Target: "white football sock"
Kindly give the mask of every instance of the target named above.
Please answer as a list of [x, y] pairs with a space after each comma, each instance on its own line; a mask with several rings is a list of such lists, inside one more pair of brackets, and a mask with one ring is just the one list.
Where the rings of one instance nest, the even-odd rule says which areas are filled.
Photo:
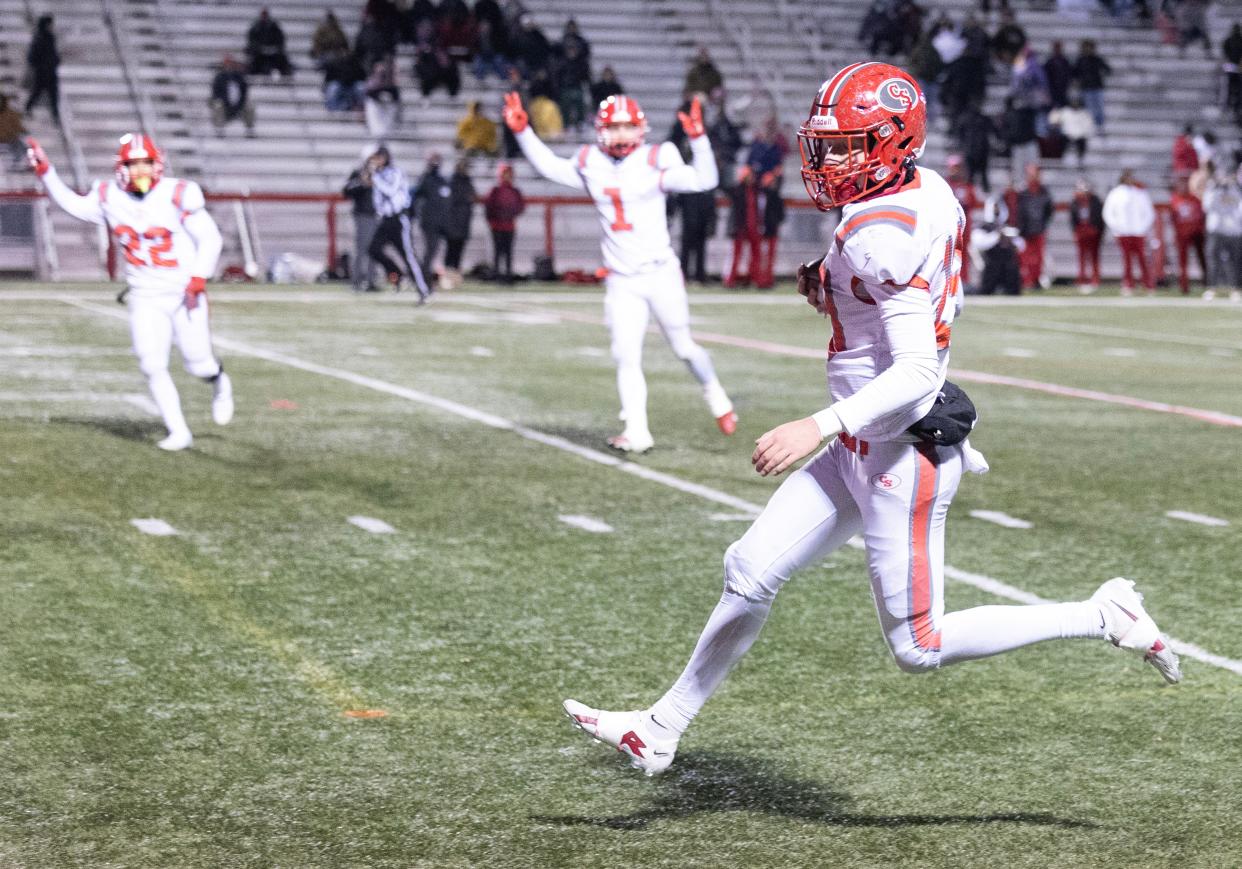
[[771, 601], [753, 602], [737, 594], [725, 592], [709, 618], [684, 671], [671, 688], [648, 710], [658, 723], [680, 734], [684, 732], [698, 712], [722, 682], [733, 666], [749, 649], [760, 632], [771, 608]]
[[622, 408], [622, 416], [625, 421], [625, 432], [637, 435], [649, 435], [647, 411], [647, 386], [640, 364], [620, 364], [617, 370], [617, 386]]
[[148, 380], [150, 391], [165, 424], [170, 434], [188, 431], [188, 426], [182, 412], [177, 389], [169, 372], [165, 369], [149, 375]]
[[729, 412], [733, 409], [732, 403], [720, 382], [713, 378], [709, 383], [705, 384], [703, 390], [705, 399], [709, 406], [711, 414], [717, 418]]
[[940, 666], [986, 657], [1044, 640], [1064, 638], [1102, 638], [1104, 634], [1103, 619], [1098, 606], [1090, 601], [1081, 602], [1018, 606], [982, 606], [946, 614], [940, 621], [941, 645]]

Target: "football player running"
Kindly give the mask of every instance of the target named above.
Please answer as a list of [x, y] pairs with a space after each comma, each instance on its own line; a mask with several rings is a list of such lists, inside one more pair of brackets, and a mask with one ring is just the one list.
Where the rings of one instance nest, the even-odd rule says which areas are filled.
[[205, 208], [204, 194], [195, 182], [164, 176], [164, 156], [149, 136], [136, 133], [123, 136], [114, 163], [114, 180], [94, 182], [88, 195], [78, 195], [62, 181], [35, 138], [28, 139], [27, 159], [51, 198], [68, 213], [81, 220], [106, 226], [120, 247], [125, 260], [128, 305], [133, 348], [169, 434], [157, 444], [162, 450], [177, 451], [191, 447], [193, 439], [181, 408], [178, 392], [168, 368], [171, 343], [175, 340], [188, 372], [213, 386], [212, 417], [219, 426], [230, 422], [235, 410], [231, 383], [212, 347], [205, 283], [214, 272], [222, 247], [221, 233]]
[[833, 242], [822, 259], [799, 270], [799, 292], [831, 321], [827, 367], [829, 407], [779, 426], [759, 437], [751, 461], [760, 475], [778, 475], [818, 449], [818, 455], [784, 481], [746, 533], [728, 548], [724, 560], [724, 590], [681, 676], [656, 703], [644, 710], [613, 713], [566, 699], [564, 709], [576, 726], [627, 755], [633, 766], [654, 775], [671, 763], [681, 734], [759, 634], [778, 591], [794, 572], [828, 555], [857, 534], [863, 539], [874, 599], [885, 638], [900, 670], [918, 673], [1055, 638], [1102, 638], [1145, 657], [1169, 683], [1180, 681], [1179, 662], [1128, 579], [1106, 581], [1087, 601], [1020, 606], [986, 606], [944, 613], [944, 532], [946, 515], [964, 469], [982, 474], [988, 466], [965, 438], [974, 422], [973, 406], [946, 378], [951, 328], [963, 296], [959, 283], [964, 215], [943, 177], [915, 164], [924, 146], [925, 100], [913, 78], [897, 67], [875, 62], [849, 65], [822, 85], [799, 132], [805, 186], [819, 209], [844, 208]]
[[606, 276], [605, 315], [611, 338], [611, 353], [617, 365], [617, 383], [625, 431], [607, 440], [610, 448], [640, 454], [654, 446], [647, 415], [647, 387], [642, 368], [643, 343], [650, 316], [654, 316], [675, 355], [685, 362], [702, 387], [707, 404], [722, 434], [731, 435], [738, 422], [733, 405], [717, 378], [710, 355], [691, 338], [687, 297], [680, 267], [667, 230], [666, 197], [669, 192], [712, 191], [718, 184], [718, 173], [697, 100], [679, 118], [691, 142], [692, 164], [686, 166], [674, 144], [644, 144], [647, 125], [644, 113], [634, 100], [622, 94], [609, 97], [601, 103], [596, 117], [597, 147], [583, 145], [572, 160], [556, 156], [531, 130], [518, 93], [506, 94], [504, 117], [528, 160], [546, 178], [585, 192], [594, 200], [602, 230], [602, 250]]

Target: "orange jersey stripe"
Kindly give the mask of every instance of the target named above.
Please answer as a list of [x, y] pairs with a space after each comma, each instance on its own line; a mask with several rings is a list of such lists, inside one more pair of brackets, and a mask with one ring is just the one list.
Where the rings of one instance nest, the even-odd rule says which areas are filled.
[[916, 218], [904, 211], [886, 210], [874, 210], [854, 217], [838, 230], [836, 234], [837, 238], [842, 239], [858, 230], [864, 224], [871, 221], [880, 220], [888, 222], [896, 222], [908, 228], [909, 232], [913, 233], [916, 225]]
[[927, 444], [916, 444], [917, 481], [911, 521], [910, 584], [909, 595], [911, 631], [916, 647], [922, 650], [936, 650], [940, 648], [941, 636], [932, 617], [931, 536], [932, 513], [938, 488], [938, 468], [933, 459], [935, 447]]

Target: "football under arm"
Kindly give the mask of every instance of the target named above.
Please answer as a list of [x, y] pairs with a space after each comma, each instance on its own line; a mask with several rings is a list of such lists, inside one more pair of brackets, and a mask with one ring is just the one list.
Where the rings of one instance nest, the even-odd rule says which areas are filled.
[[96, 196], [79, 194], [70, 189], [59, 177], [55, 168], [51, 166], [43, 176], [42, 180], [48, 196], [60, 207], [75, 218], [100, 225], [105, 223], [103, 209]]
[[203, 207], [186, 215], [182, 224], [195, 242], [196, 250], [192, 271], [192, 276], [210, 279], [214, 277], [223, 244], [222, 237], [214, 220]]
[[708, 136], [703, 135], [689, 140], [692, 154], [692, 164], [681, 163], [666, 170], [661, 180], [661, 187], [668, 192], [698, 192], [714, 190], [719, 182], [719, 174]]
[[519, 145], [527, 159], [543, 177], [561, 184], [581, 190], [585, 189], [582, 178], [573, 160], [559, 157], [539, 139], [530, 126], [515, 135]]
[[848, 433], [854, 433], [886, 415], [912, 408], [935, 396], [940, 385], [940, 370], [935, 331], [935, 313], [932, 307], [930, 293], [918, 287], [907, 286], [878, 301], [882, 325], [893, 361], [892, 365], [851, 396], [833, 404], [832, 409]]

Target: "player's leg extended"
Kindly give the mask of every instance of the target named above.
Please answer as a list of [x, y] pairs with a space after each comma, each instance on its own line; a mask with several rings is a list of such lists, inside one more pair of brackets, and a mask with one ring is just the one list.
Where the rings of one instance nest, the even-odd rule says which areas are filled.
[[704, 397], [723, 434], [732, 434], [736, 429], [737, 420], [732, 403], [716, 375], [711, 358], [707, 351], [693, 340], [691, 332], [688, 299], [682, 274], [678, 266], [674, 263], [663, 268], [655, 275], [646, 291], [652, 311], [674, 354], [685, 363], [703, 389]]
[[213, 390], [212, 413], [214, 421], [219, 425], [226, 425], [232, 420], [234, 409], [233, 394], [231, 380], [213, 351], [210, 329], [209, 302], [205, 296], [200, 296], [198, 305], [191, 311], [181, 305], [174, 313], [172, 319], [173, 333], [187, 372], [209, 384]]
[[1104, 637], [1099, 606], [1091, 601], [1027, 606], [985, 606], [944, 614], [944, 521], [962, 473], [962, 448], [887, 443], [870, 445], [867, 457], [857, 457], [851, 488], [863, 509], [869, 568], [881, 626], [898, 666], [908, 672], [918, 672], [961, 661], [986, 657], [1043, 640], [1070, 637]]
[[648, 424], [647, 409], [647, 387], [642, 368], [643, 343], [648, 323], [649, 313], [647, 301], [631, 287], [636, 279], [609, 275], [605, 299], [605, 316], [611, 339], [611, 354], [617, 366], [617, 385], [625, 427], [623, 436], [637, 452], [650, 448], [652, 440]]
[[766, 619], [776, 594], [795, 572], [826, 557], [862, 529], [861, 513], [837, 471], [839, 444], [835, 442], [804, 467], [794, 472], [775, 492], [760, 515], [741, 538], [727, 549], [724, 561], [724, 591], [698, 641], [691, 658], [681, 676], [652, 709], [659, 720], [681, 733], [756, 639]]
[[412, 239], [412, 228], [408, 216], [404, 214], [399, 216], [401, 245], [400, 249], [411, 279], [416, 285], [420, 298], [425, 299], [429, 296], [431, 291], [417, 257], [414, 251]]
[[190, 445], [191, 435], [181, 409], [178, 392], [168, 369], [172, 338], [171, 307], [180, 304], [180, 299], [136, 299], [131, 295], [129, 303], [132, 345], [142, 372], [147, 378], [150, 391], [169, 434], [161, 444], [168, 443], [169, 448], [184, 448]]

